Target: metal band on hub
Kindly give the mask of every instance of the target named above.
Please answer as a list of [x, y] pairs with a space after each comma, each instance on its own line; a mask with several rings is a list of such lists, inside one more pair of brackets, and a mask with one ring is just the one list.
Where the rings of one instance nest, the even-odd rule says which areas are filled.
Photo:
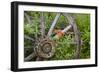
[[55, 43], [51, 40], [47, 39], [43, 39], [43, 41], [42, 39], [38, 45], [38, 48], [36, 49], [38, 56], [42, 57], [43, 58], [50, 58], [54, 55], [55, 51]]

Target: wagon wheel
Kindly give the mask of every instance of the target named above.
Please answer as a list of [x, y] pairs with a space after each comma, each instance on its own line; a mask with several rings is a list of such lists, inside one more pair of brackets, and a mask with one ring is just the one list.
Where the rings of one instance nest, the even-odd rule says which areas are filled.
[[[46, 60], [54, 55], [55, 51], [55, 45], [54, 41], [50, 39], [50, 37], [54, 28], [54, 27], [56, 24], [56, 23], [58, 20], [61, 14], [62, 13], [58, 13], [55, 18], [50, 28], [46, 37], [48, 38], [45, 38], [45, 25], [43, 13], [41, 13], [41, 23], [40, 27], [41, 35], [40, 39], [36, 42], [39, 43], [37, 45], [34, 49], [34, 52], [25, 58], [25, 61], [31, 60], [33, 57], [36, 57], [36, 60]], [[73, 17], [69, 14], [64, 14], [63, 12], [63, 15], [67, 18], [70, 25], [69, 25], [67, 29], [69, 30], [70, 28], [69, 27], [73, 28], [73, 30], [75, 34], [76, 49], [74, 58], [79, 58], [80, 57], [81, 43], [80, 34], [78, 30], [77, 26], [75, 22], [74, 17]], [[33, 39], [28, 36], [28, 37], [25, 38], [33, 41], [35, 41]], [[28, 16], [27, 18], [28, 22], [30, 22]], [[50, 47], [52, 48], [49, 48]]]

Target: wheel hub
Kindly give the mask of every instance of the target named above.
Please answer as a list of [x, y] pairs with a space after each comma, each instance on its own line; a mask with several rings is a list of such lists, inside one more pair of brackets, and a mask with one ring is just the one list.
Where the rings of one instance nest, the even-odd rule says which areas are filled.
[[44, 53], [48, 53], [51, 52], [52, 48], [52, 45], [49, 43], [45, 43], [41, 48]]
[[55, 43], [51, 40], [47, 39], [43, 39], [43, 41], [42, 39], [38, 45], [37, 49], [36, 50], [39, 57], [46, 58], [50, 58], [54, 55], [55, 51]]

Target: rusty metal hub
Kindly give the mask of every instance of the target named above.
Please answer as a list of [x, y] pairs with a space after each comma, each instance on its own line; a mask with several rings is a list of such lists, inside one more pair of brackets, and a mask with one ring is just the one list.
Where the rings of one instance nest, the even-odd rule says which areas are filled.
[[46, 58], [46, 59], [50, 58], [54, 55], [55, 51], [55, 45], [54, 41], [53, 41], [49, 39], [44, 39], [40, 40], [40, 41], [36, 50], [39, 57]]

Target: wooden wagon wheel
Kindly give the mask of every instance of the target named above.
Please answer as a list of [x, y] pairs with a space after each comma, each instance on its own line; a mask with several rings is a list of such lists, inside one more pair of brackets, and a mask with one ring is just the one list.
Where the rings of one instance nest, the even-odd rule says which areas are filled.
[[[53, 43], [54, 45], [53, 40], [49, 39], [52, 37], [50, 37], [57, 22], [61, 14], [65, 16], [66, 19], [67, 17], [69, 24], [70, 25], [63, 30], [64, 32], [66, 29], [66, 33], [70, 28], [74, 28], [73, 29], [75, 35], [76, 49], [74, 58], [76, 59], [77, 57], [77, 59], [80, 58], [81, 43], [80, 33], [77, 27], [74, 17], [72, 15], [63, 13], [57, 13], [57, 14], [48, 32], [47, 37], [45, 34], [45, 24], [43, 12], [41, 14], [41, 20], [40, 18], [41, 23], [40, 27], [41, 35], [40, 40], [39, 40], [36, 42], [40, 44], [36, 44], [39, 45], [35, 47], [33, 53], [26, 57], [25, 60], [25, 61], [29, 61], [30, 60], [34, 57], [37, 57], [36, 60], [44, 60], [49, 58], [53, 56], [55, 51], [55, 49], [54, 51], [55, 46], [51, 44]], [[43, 47], [44, 46], [43, 42], [47, 42], [45, 44], [49, 43], [49, 45], [53, 46], [49, 49], [51, 53], [51, 51], [52, 51], [51, 55], [45, 54], [44, 53], [45, 51], [45, 53], [49, 51], [44, 50], [44, 51], [43, 53], [43, 49], [40, 47], [42, 43]], [[30, 40], [33, 41], [35, 40], [28, 36], [25, 36], [25, 38]], [[31, 22], [29, 18], [28, 19], [28, 15], [26, 15], [26, 18], [29, 23]], [[48, 41], [44, 41], [45, 39], [45, 35], [49, 40]], [[42, 51], [42, 55], [41, 53]], [[42, 39], [44, 40], [41, 40]]]

